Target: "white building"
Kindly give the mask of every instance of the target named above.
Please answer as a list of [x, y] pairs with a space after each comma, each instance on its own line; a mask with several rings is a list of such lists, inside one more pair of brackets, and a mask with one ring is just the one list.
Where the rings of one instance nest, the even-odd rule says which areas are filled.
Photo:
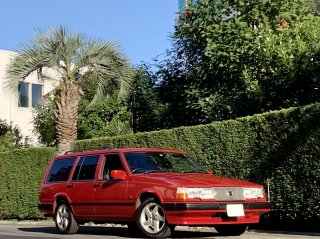
[[6, 74], [6, 70], [10, 62], [18, 53], [8, 51], [0, 50], [0, 120], [6, 120], [9, 124], [11, 121], [13, 125], [17, 125], [20, 129], [23, 137], [27, 137], [30, 139], [29, 143], [37, 146], [37, 137], [33, 130], [34, 129], [32, 119], [33, 121], [33, 116], [34, 108], [40, 103], [42, 96], [53, 90], [55, 82], [53, 81], [45, 81], [41, 80], [37, 73], [34, 73], [19, 83], [18, 97], [9, 94], [5, 87], [5, 82], [7, 78]]

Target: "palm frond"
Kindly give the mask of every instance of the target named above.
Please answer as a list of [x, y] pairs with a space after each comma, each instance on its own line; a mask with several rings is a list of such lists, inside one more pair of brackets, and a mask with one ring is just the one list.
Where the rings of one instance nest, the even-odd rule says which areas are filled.
[[19, 55], [16, 56], [7, 67], [6, 71], [7, 73], [7, 77], [5, 83], [5, 87], [6, 91], [10, 94], [15, 95], [17, 92], [19, 81], [23, 80], [32, 73], [43, 67], [46, 63], [46, 59], [42, 53], [35, 45], [30, 47], [24, 47]]
[[[131, 67], [118, 45], [99, 39], [88, 38], [84, 34], [78, 33], [70, 33], [67, 27], [61, 27], [52, 29], [47, 32], [38, 30], [36, 35], [29, 44], [22, 46], [17, 55], [7, 69], [8, 77], [6, 85], [9, 90], [10, 94], [16, 94], [19, 80], [23, 80], [33, 72], [43, 68], [53, 69], [61, 80], [69, 80], [73, 81], [80, 86], [85, 86], [87, 81], [95, 81], [98, 87], [95, 99], [99, 99], [100, 97], [113, 92], [117, 92], [120, 98], [125, 97], [130, 91], [132, 87], [133, 72]], [[44, 79], [47, 79], [45, 74], [43, 74]]]
[[86, 84], [86, 80], [94, 80], [99, 87], [97, 87], [97, 91], [94, 100], [98, 99], [102, 96], [109, 94], [111, 90], [118, 93], [120, 98], [125, 97], [132, 90], [133, 71], [127, 59], [123, 55], [119, 47], [115, 44], [101, 40], [93, 40], [91, 39], [85, 47], [79, 52], [78, 57], [77, 72], [83, 72], [83, 74], [79, 74], [79, 84], [81, 85]]

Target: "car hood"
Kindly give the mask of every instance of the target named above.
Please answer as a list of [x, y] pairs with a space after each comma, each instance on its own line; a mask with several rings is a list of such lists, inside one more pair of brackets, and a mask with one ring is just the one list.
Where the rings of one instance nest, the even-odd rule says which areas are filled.
[[160, 184], [160, 181], [168, 185], [169, 184], [181, 187], [245, 187], [259, 187], [259, 184], [254, 183], [244, 180], [232, 178], [222, 177], [208, 174], [188, 173], [151, 173], [147, 174], [139, 175], [140, 180], [144, 180], [149, 182], [154, 181], [154, 182], [158, 181]]

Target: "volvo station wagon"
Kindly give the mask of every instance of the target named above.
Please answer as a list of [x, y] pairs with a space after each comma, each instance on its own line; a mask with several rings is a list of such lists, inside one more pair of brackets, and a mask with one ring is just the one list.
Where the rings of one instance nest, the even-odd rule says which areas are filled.
[[191, 226], [203, 226], [212, 227], [222, 235], [239, 235], [245, 232], [248, 225], [258, 223], [261, 215], [270, 211], [270, 205], [263, 186], [255, 183], [243, 180], [216, 176], [188, 158], [184, 152], [177, 150], [149, 148], [124, 148], [122, 149], [111, 149], [76, 152], [70, 152], [54, 158], [45, 172], [41, 185], [38, 209], [46, 215], [54, 218], [57, 230], [61, 233], [67, 234], [76, 233], [80, 225], [88, 222], [125, 224], [132, 230], [150, 238], [164, 238], [170, 236], [176, 225]]

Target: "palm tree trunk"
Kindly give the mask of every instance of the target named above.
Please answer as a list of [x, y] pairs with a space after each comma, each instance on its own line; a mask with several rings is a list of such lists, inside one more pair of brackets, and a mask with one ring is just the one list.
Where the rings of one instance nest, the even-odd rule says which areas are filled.
[[77, 139], [77, 130], [78, 110], [78, 106], [82, 95], [81, 91], [77, 85], [70, 81], [65, 81], [61, 86], [61, 88], [57, 96], [55, 114], [57, 122], [56, 128], [58, 145], [58, 154], [63, 154], [70, 149], [70, 143]]

